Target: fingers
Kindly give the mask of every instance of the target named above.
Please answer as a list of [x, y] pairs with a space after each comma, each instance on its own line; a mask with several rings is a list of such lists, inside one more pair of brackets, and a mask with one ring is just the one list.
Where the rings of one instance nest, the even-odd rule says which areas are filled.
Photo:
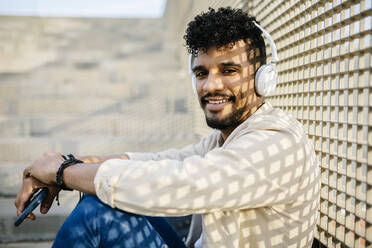
[[45, 187], [46, 185], [42, 183], [38, 180], [32, 177], [27, 177], [23, 179], [23, 183], [22, 184], [21, 189], [18, 193], [15, 201], [14, 204], [17, 210], [17, 214], [19, 217], [22, 213], [28, 201], [32, 195], [34, 191], [38, 188]]
[[30, 181], [30, 179], [29, 178], [25, 178], [23, 181], [23, 183], [21, 189], [18, 193], [14, 204], [15, 204], [17, 210], [17, 214], [19, 217], [22, 213], [28, 200], [31, 196], [33, 191], [33, 188], [28, 181]]
[[33, 222], [36, 218], [36, 216], [32, 213], [30, 213], [27, 217], [27, 218], [32, 220]]
[[41, 204], [40, 211], [42, 214], [46, 214], [49, 210], [52, 205], [55, 198], [57, 194], [58, 194], [60, 190], [58, 187], [54, 186], [48, 186], [48, 191], [46, 196], [42, 202]]

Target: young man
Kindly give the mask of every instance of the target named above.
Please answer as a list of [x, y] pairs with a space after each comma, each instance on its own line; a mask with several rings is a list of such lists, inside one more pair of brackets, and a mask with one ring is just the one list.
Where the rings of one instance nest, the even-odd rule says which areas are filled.
[[[200, 247], [311, 247], [319, 202], [319, 174], [314, 150], [299, 122], [287, 114], [265, 102], [255, 89], [255, 74], [258, 68], [265, 63], [266, 57], [264, 41], [260, 30], [254, 23], [255, 19], [236, 9], [222, 8], [217, 11], [212, 9], [196, 17], [188, 26], [185, 37], [189, 53], [193, 54], [192, 68], [196, 92], [206, 117], [207, 124], [216, 130], [197, 144], [178, 150], [170, 150], [158, 153], [127, 153], [121, 156], [101, 157], [83, 157], [84, 164], [79, 163], [68, 167], [63, 171], [62, 181], [67, 187], [87, 193], [60, 230], [55, 242], [54, 247], [131, 247], [161, 247], [162, 241], [149, 224], [142, 217], [128, 213], [152, 216], [180, 216], [194, 214], [202, 214], [202, 233], [195, 245]], [[41, 211], [46, 213], [59, 189], [56, 185], [56, 174], [64, 160], [59, 153], [46, 153], [24, 171], [24, 181], [16, 200], [17, 214], [21, 213], [33, 189], [47, 185], [51, 191], [42, 205]]]

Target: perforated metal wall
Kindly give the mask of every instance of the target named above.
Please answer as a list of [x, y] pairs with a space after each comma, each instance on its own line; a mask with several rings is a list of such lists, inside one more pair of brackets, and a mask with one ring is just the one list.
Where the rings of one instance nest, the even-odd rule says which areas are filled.
[[316, 236], [326, 247], [372, 247], [372, 129], [371, 50], [372, 0], [348, 1], [336, 0], [332, 1], [264, 0], [254, 0], [244, 1], [248, 12], [256, 17], [273, 37], [277, 46], [280, 60], [278, 64], [279, 80], [277, 90], [268, 100], [276, 106], [288, 111], [301, 122], [315, 145], [317, 155], [321, 162], [321, 173], [322, 179], [320, 214]]

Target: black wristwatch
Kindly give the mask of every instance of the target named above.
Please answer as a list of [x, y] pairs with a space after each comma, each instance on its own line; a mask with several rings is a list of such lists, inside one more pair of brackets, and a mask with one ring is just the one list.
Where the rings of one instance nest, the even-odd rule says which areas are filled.
[[63, 162], [60, 166], [56, 174], [56, 183], [61, 189], [66, 190], [72, 191], [72, 189], [68, 188], [64, 183], [62, 178], [64, 169], [72, 165], [80, 163], [83, 163], [83, 161], [77, 159], [71, 154], [67, 155], [67, 157], [63, 155], [61, 156], [65, 159]]

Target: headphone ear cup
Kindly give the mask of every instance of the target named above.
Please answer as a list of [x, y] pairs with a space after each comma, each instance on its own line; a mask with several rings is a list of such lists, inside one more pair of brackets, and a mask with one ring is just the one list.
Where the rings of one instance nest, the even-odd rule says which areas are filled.
[[262, 96], [266, 96], [273, 92], [275, 90], [277, 79], [277, 75], [276, 68], [275, 64], [269, 64], [265, 65], [262, 65], [257, 71], [255, 75], [255, 87], [256, 93]]

